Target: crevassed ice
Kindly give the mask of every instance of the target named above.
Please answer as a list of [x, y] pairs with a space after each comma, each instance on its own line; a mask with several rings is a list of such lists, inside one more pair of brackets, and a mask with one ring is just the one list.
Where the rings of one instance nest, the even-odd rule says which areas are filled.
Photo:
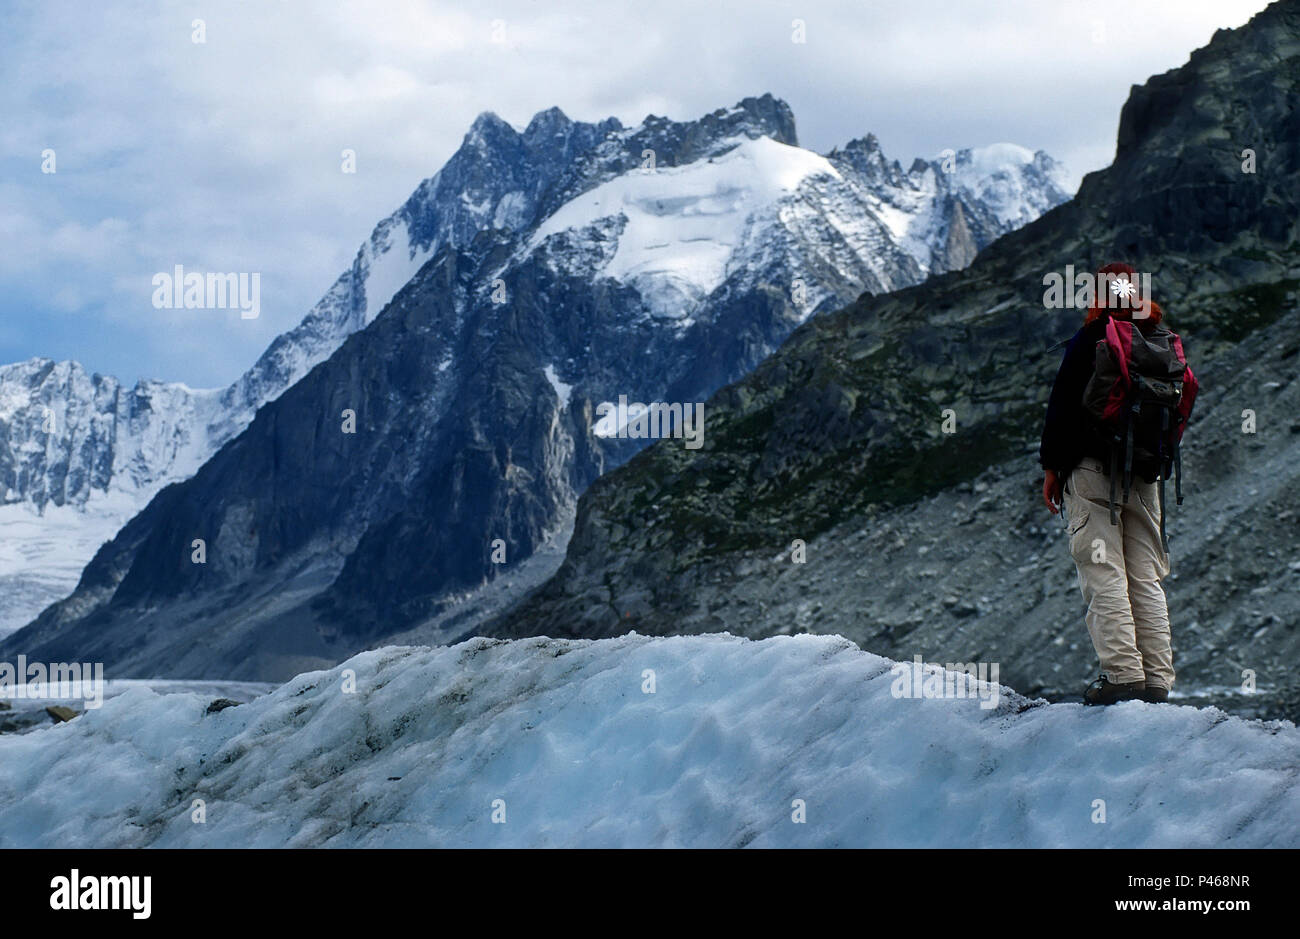
[[[1129, 702], [1107, 709], [1031, 702], [1002, 687], [994, 708], [975, 697], [897, 698], [896, 665], [841, 638], [809, 635], [753, 641], [727, 635], [655, 638], [633, 635], [596, 641], [478, 639], [447, 648], [391, 647], [359, 654], [334, 669], [305, 674], [246, 704], [205, 716], [209, 696], [132, 687], [68, 723], [0, 738], [0, 847], [849, 847], [1297, 847], [1300, 843], [1300, 734], [1292, 723], [1230, 719], [1217, 710]], [[192, 822], [190, 799], [202, 795], [209, 807], [205, 825]], [[1096, 799], [1105, 800], [1108, 821], [1095, 824]], [[345, 669], [355, 674], [354, 693], [342, 693]]]

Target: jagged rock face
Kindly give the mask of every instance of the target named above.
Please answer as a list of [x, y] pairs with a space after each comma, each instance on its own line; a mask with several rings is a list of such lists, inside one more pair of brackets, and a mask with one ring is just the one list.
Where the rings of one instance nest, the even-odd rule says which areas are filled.
[[4, 484], [3, 504], [27, 503], [37, 508], [84, 505], [97, 492], [104, 493], [116, 479], [120, 488], [146, 486], [152, 481], [154, 468], [186, 460], [195, 443], [190, 434], [190, 417], [210, 406], [216, 396], [210, 392], [196, 392], [177, 384], [145, 381], [126, 389], [112, 376], [90, 375], [77, 363], [35, 359], [0, 368], [0, 482]]
[[[58, 504], [84, 497], [95, 487], [104, 488], [112, 474], [111, 451], [105, 444], [112, 436], [121, 393], [117, 380], [89, 375], [73, 364], [34, 360], [0, 368], [0, 385], [5, 389], [4, 428], [6, 436], [0, 454], [0, 474], [6, 482], [4, 496], [5, 503], [17, 502], [24, 495], [40, 505], [52, 501]], [[60, 452], [48, 454], [46, 444], [61, 423], [66, 430], [67, 446]]]
[[[1074, 694], [1095, 666], [1063, 534], [1042, 507], [1035, 455], [1047, 394], [1061, 354], [1034, 353], [1077, 329], [1081, 310], [1045, 310], [1043, 276], [1075, 263], [1082, 271], [1120, 257], [1151, 273], [1154, 292], [1205, 378], [1186, 443], [1187, 502], [1171, 509], [1175, 578], [1169, 582], [1181, 683], [1208, 693], [1241, 686], [1243, 669], [1255, 669], [1265, 698], [1215, 694], [1217, 704], [1286, 713], [1285, 671], [1297, 652], [1297, 533], [1300, 424], [1296, 422], [1300, 190], [1300, 8], [1275, 4], [1239, 30], [1220, 33], [1186, 65], [1135, 89], [1123, 113], [1116, 163], [1086, 178], [1076, 198], [982, 251], [970, 267], [808, 322], [754, 372], [711, 399], [702, 450], [661, 441], [592, 485], [581, 501], [566, 560], [554, 578], [516, 608], [482, 627], [485, 634], [598, 637], [633, 630], [655, 634], [725, 630], [752, 636], [798, 631], [838, 632], [881, 654], [941, 661], [999, 660], [1003, 678], [1022, 690]], [[1243, 174], [1241, 151], [1249, 145], [1259, 153], [1260, 172]], [[1263, 416], [1269, 430], [1242, 434], [1246, 409]], [[807, 564], [792, 563], [794, 539], [807, 542]], [[941, 432], [945, 408], [956, 417], [956, 434]]]
[[[522, 134], [490, 114], [476, 120], [460, 152], [393, 217], [385, 221], [327, 299], [327, 321], [355, 331], [327, 360], [303, 356], [293, 333], [269, 349], [261, 369], [278, 383], [306, 374], [275, 399], [245, 386], [222, 393], [221, 405], [241, 413], [263, 398], [257, 417], [184, 484], [165, 489], [87, 566], [77, 591], [1, 647], [47, 656], [90, 655], [123, 673], [285, 677], [441, 615], [452, 600], [525, 561], [570, 518], [579, 492], [646, 442], [595, 435], [597, 405], [625, 394], [633, 401], [699, 402], [770, 354], [799, 323], [860, 293], [916, 282], [1064, 197], [1051, 158], [1016, 148], [958, 153], [953, 172], [920, 161], [905, 173], [864, 142], [822, 157], [797, 148], [789, 108], [768, 95], [684, 124], [653, 117], [637, 128], [572, 123], [556, 110], [539, 114]], [[377, 318], [372, 287], [386, 288], [413, 266], [420, 269]], [[342, 434], [343, 412], [356, 412], [357, 433]], [[204, 541], [207, 563], [192, 563], [194, 540]], [[492, 560], [498, 538], [507, 561]]]
[[540, 114], [523, 136], [490, 113], [480, 117], [443, 170], [421, 184], [406, 203], [377, 226], [352, 263], [298, 326], [277, 338], [242, 377], [226, 389], [194, 391], [179, 383], [143, 381], [128, 390], [110, 376], [90, 375], [77, 363], [39, 359], [0, 368], [0, 521], [6, 536], [0, 555], [0, 636], [28, 622], [45, 606], [68, 593], [95, 551], [167, 484], [188, 478], [215, 452], [249, 425], [258, 408], [275, 398], [333, 353], [348, 336], [365, 327], [435, 252], [449, 246], [466, 247], [484, 227], [512, 225], [535, 217], [538, 197], [598, 141], [620, 125], [613, 120], [594, 125], [570, 121], [557, 111]]

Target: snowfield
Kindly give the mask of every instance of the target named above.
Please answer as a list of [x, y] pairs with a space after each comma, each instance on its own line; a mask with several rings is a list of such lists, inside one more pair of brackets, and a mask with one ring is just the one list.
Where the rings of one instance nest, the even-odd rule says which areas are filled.
[[[722, 635], [655, 639], [633, 635], [601, 641], [472, 641], [449, 648], [392, 647], [361, 654], [331, 670], [305, 674], [248, 703], [206, 716], [207, 696], [130, 688], [70, 722], [18, 736], [0, 736], [0, 847], [563, 846], [754, 847], [1296, 847], [1300, 843], [1300, 735], [1293, 724], [1246, 722], [1213, 710], [1133, 702], [1105, 709], [1030, 701], [1003, 688], [993, 709], [974, 698], [894, 698], [892, 663], [837, 637], [781, 637], [758, 642]], [[205, 822], [191, 820], [197, 799], [204, 800]], [[802, 800], [807, 823], [795, 823], [796, 800]]]
[[738, 138], [729, 153], [680, 166], [621, 175], [571, 200], [542, 223], [522, 248], [520, 254], [528, 254], [556, 233], [593, 230], [600, 221], [620, 216], [625, 220], [613, 254], [606, 260], [599, 274], [637, 287], [660, 317], [678, 317], [722, 285], [734, 255], [745, 242], [752, 218], [797, 192], [805, 179], [819, 175], [841, 180], [841, 175], [826, 158], [764, 136], [756, 139]]

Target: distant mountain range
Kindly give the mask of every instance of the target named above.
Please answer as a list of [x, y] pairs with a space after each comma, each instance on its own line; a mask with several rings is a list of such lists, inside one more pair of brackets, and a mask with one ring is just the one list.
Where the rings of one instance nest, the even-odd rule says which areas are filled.
[[[72, 364], [35, 360], [0, 370], [0, 521], [8, 535], [0, 563], [3, 622], [13, 628], [76, 587], [0, 650], [105, 662], [112, 675], [278, 679], [334, 661], [385, 636], [456, 638], [485, 615], [550, 574], [559, 562], [578, 493], [648, 443], [594, 434], [597, 405], [625, 394], [634, 401], [696, 402], [747, 373], [805, 320], [868, 293], [885, 293], [967, 265], [984, 246], [1068, 198], [1061, 169], [1049, 156], [1004, 143], [903, 166], [887, 160], [870, 134], [822, 156], [798, 147], [790, 108], [767, 94], [685, 123], [651, 116], [635, 128], [572, 121], [556, 109], [540, 112], [521, 133], [491, 113], [480, 115], [449, 162], [383, 223], [301, 326], [279, 338], [240, 382], [220, 392], [147, 382], [130, 389]], [[193, 563], [194, 541], [203, 541], [206, 563]]]

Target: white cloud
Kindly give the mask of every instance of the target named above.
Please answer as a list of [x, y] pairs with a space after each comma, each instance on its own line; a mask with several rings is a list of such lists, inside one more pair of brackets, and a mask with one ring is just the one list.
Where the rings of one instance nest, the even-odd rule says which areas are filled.
[[[1264, 0], [1081, 3], [815, 0], [703, 4], [690, 0], [631, 5], [499, 0], [489, 7], [408, 2], [263, 3], [210, 0], [200, 7], [139, 1], [111, 5], [45, 4], [0, 11], [0, 99], [6, 119], [0, 127], [0, 227], [9, 257], [0, 260], [0, 311], [10, 334], [0, 351], [13, 358], [39, 354], [79, 357], [93, 368], [217, 385], [235, 378], [277, 331], [291, 327], [331, 283], [373, 226], [450, 156], [477, 113], [490, 109], [520, 127], [537, 111], [556, 105], [575, 119], [638, 122], [649, 112], [685, 120], [768, 90], [792, 105], [803, 143], [821, 152], [870, 131], [903, 163], [944, 149], [1010, 140], [1063, 158], [1076, 179], [1112, 156], [1119, 110], [1132, 84], [1184, 62], [1219, 27], [1240, 25]], [[264, 314], [254, 327], [217, 317], [163, 324], [142, 313], [134, 282], [173, 265], [264, 272]], [[48, 315], [111, 322], [120, 341], [76, 348], [75, 330], [50, 331]], [[40, 152], [50, 146], [58, 153], [58, 174], [40, 173]], [[357, 150], [358, 174], [340, 173], [340, 151]], [[191, 19], [205, 19], [207, 43], [191, 43]], [[807, 44], [791, 43], [791, 19], [807, 24]], [[1105, 41], [1092, 40], [1098, 20], [1105, 23]]]

